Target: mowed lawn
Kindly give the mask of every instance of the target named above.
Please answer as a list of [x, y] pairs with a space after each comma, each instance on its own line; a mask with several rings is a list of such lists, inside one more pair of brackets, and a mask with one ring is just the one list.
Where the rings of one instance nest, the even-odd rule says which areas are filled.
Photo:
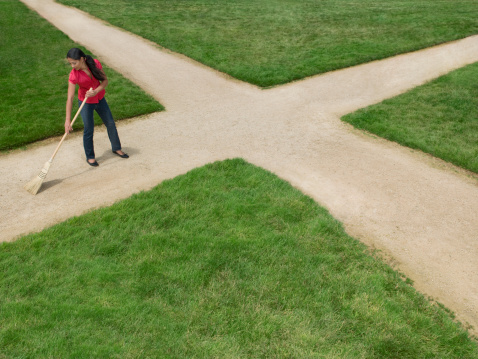
[[442, 306], [432, 303], [414, 290], [409, 281], [369, 252], [364, 245], [346, 235], [341, 225], [311, 199], [270, 173], [237, 159], [211, 164], [165, 182], [148, 192], [139, 193], [108, 208], [100, 209], [72, 219], [46, 230], [0, 246], [0, 358], [368, 358], [478, 358], [478, 345]]
[[264, 87], [278, 85], [309, 76], [403, 53], [468, 36], [478, 32], [478, 7], [475, 0], [305, 0], [195, 0], [181, 1], [159, 0], [58, 0], [62, 3], [77, 7], [111, 23], [228, 74], [238, 79]]
[[356, 127], [412, 148], [418, 149], [445, 160], [470, 171], [478, 174], [478, 62], [469, 66], [459, 69], [399, 96], [342, 117], [343, 120], [350, 123]]
[[[87, 54], [91, 53], [75, 43], [65, 35], [17, 0], [1, 0], [0, 6], [0, 151], [14, 149], [39, 140], [64, 133], [65, 110], [67, 93], [68, 77], [71, 68], [66, 59], [66, 54], [71, 47], [81, 47]], [[109, 79], [109, 85], [107, 89], [107, 99], [116, 120], [133, 117], [162, 110], [162, 105], [145, 93], [138, 87], [103, 63], [104, 69]], [[75, 124], [75, 129], [82, 129], [83, 125], [80, 118]], [[79, 107], [74, 103], [74, 113]], [[97, 116], [96, 123], [102, 123]]]
[[[264, 87], [273, 86], [312, 75], [434, 45], [478, 33], [478, 7], [475, 0], [454, 1], [408, 0], [379, 1], [373, 0], [354, 1], [320, 0], [245, 0], [236, 2], [220, 0], [195, 0], [175, 2], [164, 0], [117, 1], [109, 0], [60, 0], [66, 4], [75, 6], [120, 27], [124, 28], [170, 49], [184, 54], [242, 80]], [[426, 86], [418, 88], [408, 94], [342, 118], [353, 125], [404, 145], [419, 149], [474, 172], [478, 172], [478, 132], [477, 109], [478, 87], [473, 80], [478, 78], [478, 68], [473, 66], [444, 77]]]
[[[414, 290], [409, 280], [386, 265], [363, 245], [345, 234], [341, 225], [312, 200], [272, 174], [239, 160], [229, 160], [209, 165], [161, 184], [151, 191], [140, 193], [116, 204], [69, 220], [42, 232], [0, 245], [0, 358], [69, 358], [129, 358], [133, 357], [192, 358], [478, 358], [478, 344], [444, 307], [428, 300]], [[201, 9], [217, 2], [173, 2], [178, 6]], [[450, 17], [459, 2], [433, 2], [437, 9], [447, 4]], [[291, 2], [271, 1], [262, 10]], [[462, 21], [475, 10], [463, 6]], [[245, 2], [220, 2], [224, 6], [254, 3]], [[18, 2], [6, 0], [0, 6], [14, 6]], [[56, 59], [63, 61], [64, 51], [62, 45]], [[418, 1], [409, 5], [415, 9], [426, 3]], [[26, 19], [40, 20], [29, 12], [25, 12]], [[144, 2], [127, 2], [132, 9]], [[325, 1], [321, 4], [341, 4], [346, 2]], [[304, 3], [317, 6], [317, 0]], [[65, 80], [69, 70], [60, 73]], [[390, 6], [403, 2], [386, 2]]]

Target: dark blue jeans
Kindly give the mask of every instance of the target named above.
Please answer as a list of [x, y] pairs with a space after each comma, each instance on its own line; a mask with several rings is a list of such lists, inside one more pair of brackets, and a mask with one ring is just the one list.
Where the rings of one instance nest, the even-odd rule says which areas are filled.
[[[90, 104], [86, 103], [80, 112], [84, 125], [83, 143], [87, 160], [95, 158], [93, 139], [94, 129], [94, 111], [96, 111], [106, 126], [109, 139], [112, 147], [112, 151], [116, 151], [121, 150], [121, 145], [115, 124], [112, 114], [105, 98], [104, 98], [97, 104]], [[79, 105], [81, 105], [81, 101], [79, 101]]]

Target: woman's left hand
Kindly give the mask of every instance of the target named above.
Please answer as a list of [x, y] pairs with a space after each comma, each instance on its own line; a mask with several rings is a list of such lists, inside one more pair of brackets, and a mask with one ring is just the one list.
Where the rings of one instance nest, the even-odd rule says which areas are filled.
[[97, 95], [98, 91], [96, 90], [91, 89], [86, 92], [86, 97], [93, 97]]

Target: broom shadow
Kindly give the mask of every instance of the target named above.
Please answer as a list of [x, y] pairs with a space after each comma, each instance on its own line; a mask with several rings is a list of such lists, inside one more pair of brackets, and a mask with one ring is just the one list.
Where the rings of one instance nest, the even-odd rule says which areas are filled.
[[[63, 182], [64, 180], [76, 177], [82, 175], [88, 171], [93, 170], [92, 168], [89, 168], [77, 173], [61, 179], [56, 179], [44, 182], [38, 192], [38, 194], [53, 187]], [[96, 157], [99, 161], [111, 159], [116, 159], [119, 161], [123, 160], [113, 154], [110, 149], [109, 151], [104, 151], [102, 155]], [[140, 151], [129, 147], [122, 150], [127, 153], [131, 155], [137, 155]], [[112, 163], [104, 162], [101, 164], [104, 166], [112, 165]]]
[[61, 183], [65, 180], [79, 176], [83, 175], [85, 173], [91, 169], [87, 169], [83, 171], [82, 171], [64, 178], [51, 180], [49, 181], [44, 181], [42, 185], [38, 191], [38, 193], [42, 193], [42, 192], [51, 188]]
[[63, 179], [57, 179], [53, 180], [44, 182], [38, 192], [39, 193], [40, 193], [54, 186], [63, 182]]

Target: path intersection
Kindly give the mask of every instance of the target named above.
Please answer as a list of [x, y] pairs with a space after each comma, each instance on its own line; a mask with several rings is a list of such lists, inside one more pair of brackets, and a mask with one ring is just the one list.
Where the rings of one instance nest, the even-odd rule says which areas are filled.
[[363, 133], [340, 121], [340, 116], [399, 94], [457, 68], [478, 61], [478, 35], [436, 47], [317, 76], [266, 90], [241, 82], [76, 10], [48, 0], [21, 0], [105, 63], [138, 85], [164, 105], [167, 111], [117, 123], [124, 150], [132, 156], [126, 161], [111, 155], [105, 131], [101, 128], [96, 129], [95, 144], [100, 168], [90, 168], [84, 163], [81, 134], [71, 134], [55, 159], [41, 191], [34, 197], [22, 188], [41, 168], [59, 142], [55, 139], [41, 142], [24, 151], [19, 150], [0, 157], [4, 190], [0, 195], [0, 241], [10, 241], [23, 234], [34, 232], [95, 208], [106, 206], [142, 190], [148, 190], [162, 181], [214, 161], [240, 157], [283, 178], [327, 208], [333, 216], [342, 222], [349, 234], [389, 256], [392, 264], [414, 281], [417, 289], [453, 310], [459, 319], [478, 328], [478, 177], [424, 154]]

